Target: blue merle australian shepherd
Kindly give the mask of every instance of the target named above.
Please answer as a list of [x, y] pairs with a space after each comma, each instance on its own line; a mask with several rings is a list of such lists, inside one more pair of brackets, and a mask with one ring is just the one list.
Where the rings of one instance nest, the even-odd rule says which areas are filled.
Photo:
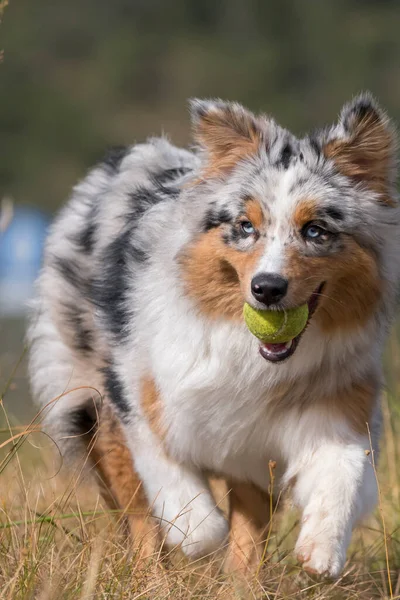
[[[379, 438], [382, 351], [393, 316], [400, 269], [399, 206], [395, 191], [396, 150], [393, 126], [369, 94], [362, 94], [344, 107], [336, 124], [299, 139], [268, 116], [256, 116], [234, 102], [193, 100], [191, 108], [196, 151], [177, 148], [162, 138], [114, 151], [75, 187], [71, 198], [54, 221], [48, 238], [29, 329], [31, 384], [37, 403], [47, 407], [47, 427], [62, 446], [65, 458], [90, 451], [89, 459], [108, 501], [127, 512], [132, 535], [150, 554], [161, 539], [193, 558], [215, 551], [229, 538], [225, 569], [246, 571], [256, 559], [268, 519], [269, 460], [275, 461], [275, 492], [289, 489], [303, 516], [295, 553], [307, 570], [332, 577], [340, 575], [353, 528], [376, 504], [376, 484], [368, 450], [368, 424], [375, 447]], [[256, 308], [284, 310], [309, 302], [310, 316], [306, 330], [286, 344], [263, 344], [249, 332], [242, 318], [244, 301]], [[221, 475], [229, 485], [229, 517], [217, 506], [209, 485], [209, 474]]]

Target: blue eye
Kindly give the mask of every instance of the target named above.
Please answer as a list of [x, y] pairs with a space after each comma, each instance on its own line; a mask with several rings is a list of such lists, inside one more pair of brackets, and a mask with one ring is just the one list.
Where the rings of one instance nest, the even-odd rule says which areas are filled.
[[255, 229], [250, 221], [242, 221], [240, 225], [241, 229], [246, 235], [250, 235], [254, 233], [255, 233]]
[[317, 227], [313, 226], [310, 226], [306, 231], [306, 233], [307, 237], [314, 238], [315, 238], [319, 237], [321, 233], [321, 229]]
[[307, 226], [306, 226], [303, 231], [303, 235], [306, 239], [311, 240], [326, 240], [328, 237], [329, 233], [324, 229], [323, 228], [316, 225], [311, 224]]

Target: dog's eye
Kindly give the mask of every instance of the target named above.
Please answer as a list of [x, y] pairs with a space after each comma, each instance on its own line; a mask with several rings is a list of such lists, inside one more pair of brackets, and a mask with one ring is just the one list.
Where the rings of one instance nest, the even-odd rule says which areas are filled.
[[304, 227], [302, 232], [305, 239], [311, 241], [323, 241], [327, 240], [329, 236], [329, 232], [321, 227], [317, 225], [311, 223]]
[[255, 233], [255, 229], [250, 221], [243, 221], [240, 223], [240, 227], [242, 231], [245, 235], [250, 235], [254, 233]]
[[306, 229], [305, 233], [306, 237], [314, 239], [320, 237], [320, 236], [323, 232], [324, 231], [320, 228], [316, 226], [310, 226]]

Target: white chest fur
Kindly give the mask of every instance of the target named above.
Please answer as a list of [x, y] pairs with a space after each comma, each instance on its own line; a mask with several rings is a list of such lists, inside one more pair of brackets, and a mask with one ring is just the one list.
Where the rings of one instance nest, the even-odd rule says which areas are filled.
[[[296, 382], [318, 374], [319, 384], [326, 391], [338, 385], [337, 372], [341, 372], [340, 382], [353, 377], [355, 369], [365, 370], [365, 361], [371, 357], [359, 349], [369, 343], [371, 333], [366, 329], [359, 335], [330, 339], [321, 333], [315, 321], [311, 322], [294, 355], [282, 364], [267, 363], [259, 354], [257, 341], [243, 325], [228, 321], [208, 320], [199, 315], [185, 296], [176, 279], [166, 286], [165, 274], [160, 271], [159, 277], [143, 282], [153, 293], [136, 297], [140, 315], [133, 342], [141, 355], [142, 371], [152, 374], [161, 393], [163, 419], [166, 423], [168, 452], [178, 461], [255, 482], [264, 486], [268, 478], [268, 459], [275, 459], [283, 472], [292, 453], [296, 454], [296, 444], [303, 444], [308, 435], [311, 445], [317, 440], [327, 420], [323, 410], [313, 411], [286, 398], [283, 407], [277, 405], [276, 388], [296, 389]], [[172, 268], [165, 272], [172, 274]]]
[[317, 332], [307, 331], [296, 354], [286, 363], [279, 365], [269, 364], [259, 354], [257, 341], [244, 327], [228, 323], [216, 324], [197, 319], [189, 325], [171, 317], [167, 331], [160, 327], [151, 340], [151, 368], [162, 395], [163, 415], [168, 433], [166, 440], [169, 452], [179, 461], [242, 479], [249, 479], [265, 487], [268, 483], [268, 459], [276, 460], [281, 470], [285, 470], [287, 457], [286, 445], [291, 435], [290, 431], [298, 422], [298, 413], [296, 407], [282, 411], [274, 404], [277, 400], [274, 391], [281, 383], [305, 374], [317, 367], [323, 353], [323, 341]]

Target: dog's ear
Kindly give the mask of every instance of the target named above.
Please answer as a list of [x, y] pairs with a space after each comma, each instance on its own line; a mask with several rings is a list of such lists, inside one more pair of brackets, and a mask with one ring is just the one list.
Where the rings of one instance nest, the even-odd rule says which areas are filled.
[[257, 152], [262, 141], [263, 135], [262, 121], [238, 104], [216, 100], [202, 100], [194, 99], [189, 102], [193, 126], [194, 139], [207, 153], [210, 166], [217, 172], [228, 171], [240, 160]]
[[394, 129], [385, 113], [381, 110], [371, 94], [365, 93], [360, 95], [342, 109], [338, 124], [331, 129], [323, 149], [325, 156], [333, 160], [339, 171], [358, 182], [364, 182], [373, 190], [379, 193], [381, 200], [391, 203], [390, 194], [396, 173], [396, 138]]

